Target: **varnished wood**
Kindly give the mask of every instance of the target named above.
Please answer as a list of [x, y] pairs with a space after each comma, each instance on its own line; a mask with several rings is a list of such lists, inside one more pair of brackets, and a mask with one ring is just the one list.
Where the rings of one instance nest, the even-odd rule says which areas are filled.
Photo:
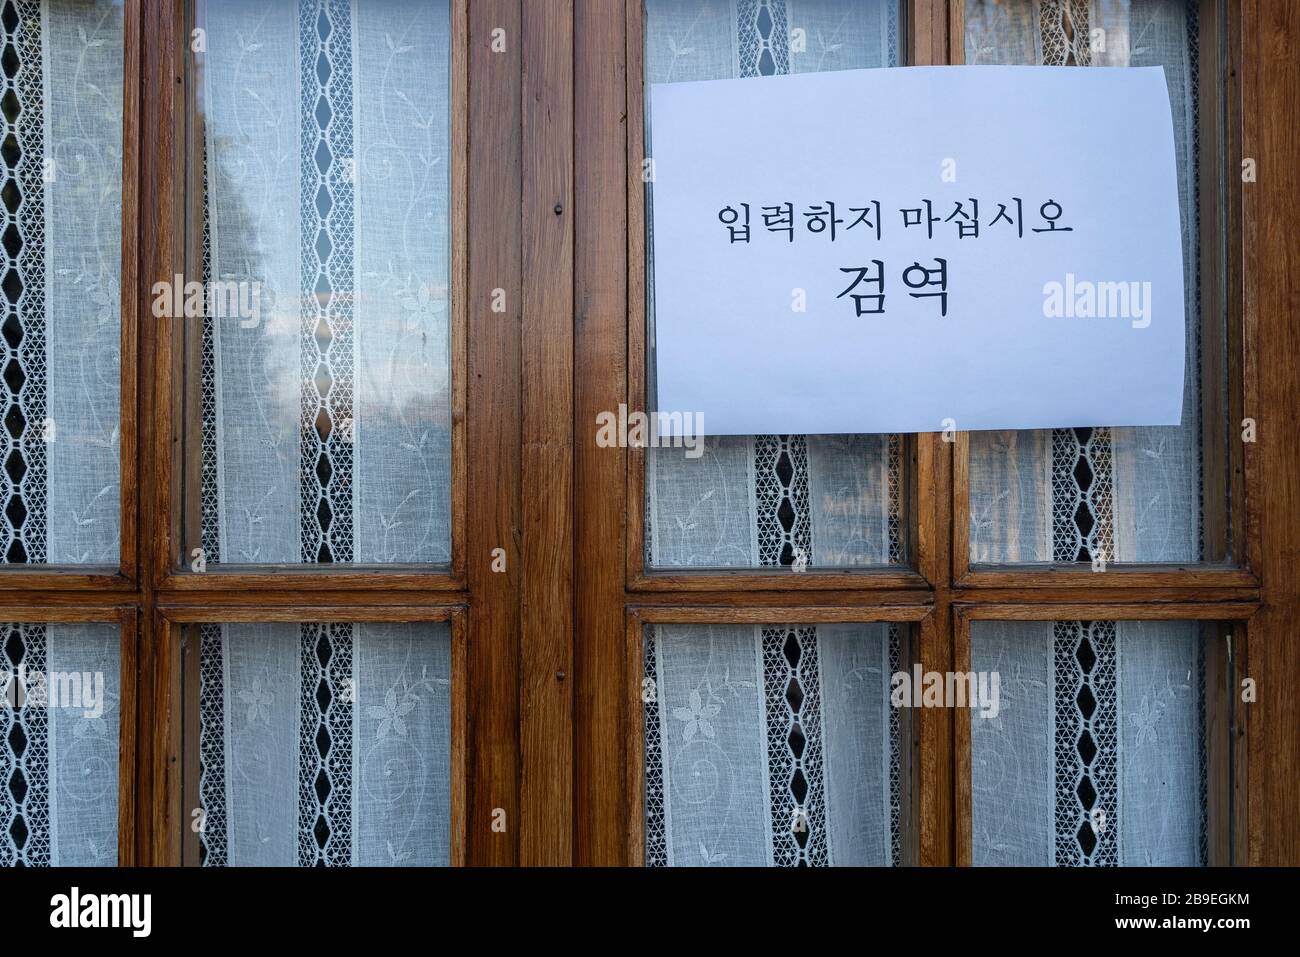
[[866, 604], [855, 606], [802, 605], [753, 608], [730, 606], [650, 606], [638, 604], [628, 606], [627, 613], [645, 624], [763, 624], [782, 623], [815, 624], [869, 622], [922, 622], [932, 615], [934, 609], [927, 605], [888, 605]]
[[[521, 476], [521, 310], [522, 304], [521, 229], [522, 163], [521, 122], [522, 20], [519, 0], [476, 0], [468, 9], [468, 100], [469, 108], [468, 221], [469, 391], [467, 413], [469, 449], [467, 578], [471, 597], [468, 654], [469, 763], [467, 862], [473, 865], [511, 865], [518, 860], [521, 810], [518, 797], [520, 697], [520, 591], [523, 573]], [[504, 291], [505, 312], [495, 313], [491, 308], [495, 288]], [[505, 52], [492, 51], [493, 30], [504, 30]], [[493, 549], [504, 550], [505, 571], [493, 570]], [[505, 831], [492, 830], [495, 808], [505, 813]]]
[[1234, 824], [1232, 814], [1234, 768], [1233, 763], [1233, 740], [1236, 735], [1233, 701], [1236, 697], [1230, 653], [1231, 642], [1224, 634], [1232, 635], [1233, 628], [1220, 622], [1207, 622], [1202, 627], [1201, 635], [1204, 651], [1204, 693], [1201, 702], [1205, 735], [1205, 778], [1207, 866], [1230, 866], [1233, 862], [1231, 850]]
[[[972, 866], [972, 831], [973, 823], [971, 714], [969, 708], [954, 708], [954, 754], [952, 786], [955, 826], [955, 864], [960, 867]], [[954, 654], [953, 672], [971, 672], [970, 616], [953, 614]]]
[[[625, 74], [626, 148], [625, 179], [626, 186], [625, 245], [627, 278], [626, 329], [626, 395], [629, 411], [646, 411], [646, 321], [646, 184], [643, 179], [646, 159], [645, 137], [644, 54], [644, 8], [642, 0], [621, 0], [624, 22], [626, 67]], [[645, 578], [645, 478], [646, 456], [643, 448], [629, 448], [624, 452], [625, 511], [626, 523], [624, 565], [626, 582], [634, 587]]]
[[1249, 628], [1250, 672], [1258, 686], [1258, 702], [1247, 706], [1249, 735], [1249, 862], [1256, 865], [1300, 863], [1300, 818], [1293, 812], [1300, 771], [1300, 695], [1295, 694], [1294, 679], [1300, 672], [1300, 594], [1300, 470], [1297, 466], [1296, 422], [1300, 421], [1300, 330], [1295, 321], [1296, 222], [1300, 222], [1300, 184], [1295, 175], [1295, 161], [1300, 152], [1300, 63], [1293, 53], [1300, 44], [1300, 5], [1286, 0], [1242, 0], [1242, 102], [1246, 105], [1242, 155], [1256, 161], [1258, 181], [1243, 186], [1245, 380], [1253, 384], [1246, 413], [1259, 423], [1258, 443], [1246, 446], [1251, 527], [1263, 592], [1263, 607]]
[[779, 591], [811, 592], [852, 589], [907, 589], [926, 590], [930, 585], [923, 576], [915, 572], [898, 570], [888, 565], [865, 571], [844, 568], [795, 570], [794, 566], [784, 567], [767, 566], [748, 569], [721, 569], [695, 572], [678, 570], [637, 574], [628, 581], [628, 591], [642, 592], [738, 591], [742, 592]]
[[117, 610], [117, 622], [120, 628], [118, 811], [118, 866], [134, 866], [139, 862], [137, 856], [137, 821], [139, 812], [136, 781], [136, 768], [140, 760], [138, 709], [139, 661], [139, 613], [135, 607], [122, 607]]
[[[143, 866], [164, 862], [175, 814], [169, 799], [168, 737], [175, 717], [164, 711], [166, 690], [176, 667], [163, 636], [161, 620], [153, 606], [153, 589], [161, 563], [160, 542], [167, 533], [170, 519], [160, 508], [170, 476], [159, 468], [159, 458], [170, 453], [164, 442], [171, 433], [170, 412], [160, 412], [160, 395], [170, 396], [172, 368], [160, 360], [160, 338], [170, 334], [170, 322], [150, 321], [140, 329], [139, 364], [146, 385], [139, 395], [139, 421], [152, 424], [148, 441], [140, 441], [140, 523], [141, 557], [137, 700], [138, 754], [134, 777], [136, 784], [135, 861]], [[140, 155], [140, 265], [136, 285], [123, 288], [123, 296], [134, 296], [138, 306], [148, 306], [154, 277], [170, 279], [178, 269], [177, 243], [179, 222], [176, 188], [182, 182], [179, 131], [184, 128], [184, 75], [179, 51], [183, 50], [184, 15], [180, 0], [145, 5], [138, 84], [141, 96]]]
[[573, 0], [523, 4], [523, 360], [522, 364], [523, 418], [522, 484], [527, 493], [523, 531], [524, 576], [521, 609], [521, 706], [520, 863], [556, 866], [572, 862], [573, 607], [573, 479], [574, 446], [573, 313]]
[[626, 339], [627, 278], [626, 207], [627, 187], [626, 98], [627, 94], [625, 18], [605, 0], [576, 0], [574, 10], [574, 152], [574, 386], [575, 568], [574, 615], [574, 864], [607, 866], [625, 863], [625, 846], [621, 838], [626, 812], [624, 789], [608, 783], [623, 781], [625, 701], [629, 691], [625, 685], [621, 644], [625, 504], [619, 494], [626, 466], [624, 449], [598, 447], [594, 440], [597, 415], [625, 401], [627, 366]]
[[957, 619], [978, 620], [1032, 621], [1103, 620], [1161, 621], [1170, 620], [1246, 621], [1260, 608], [1256, 602], [1234, 602], [1153, 604], [1149, 603], [1131, 604], [1084, 602], [1069, 604], [1023, 603], [983, 603], [971, 604], [959, 602], [953, 606]]
[[[936, 432], [917, 437], [917, 568], [932, 587], [934, 611], [920, 624], [915, 659], [925, 671], [947, 672], [954, 667], [954, 640], [952, 631], [953, 571], [951, 564], [953, 481], [953, 445]], [[951, 866], [954, 862], [955, 842], [954, 767], [955, 763], [954, 716], [949, 709], [915, 709], [908, 715], [914, 731], [913, 781], [918, 829], [916, 862], [923, 866]], [[961, 60], [960, 20], [953, 20], [961, 13], [940, 0], [914, 0], [909, 6], [909, 65], [936, 65]]]

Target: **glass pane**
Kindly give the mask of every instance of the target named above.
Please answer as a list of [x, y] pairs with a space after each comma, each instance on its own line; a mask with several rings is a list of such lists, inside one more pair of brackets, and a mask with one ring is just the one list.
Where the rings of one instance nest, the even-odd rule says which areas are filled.
[[0, 439], [4, 468], [0, 480], [0, 563], [118, 565], [120, 544], [120, 290], [122, 165], [123, 18], [121, 2], [74, 0], [20, 3], [7, 0], [0, 18], [0, 45], [4, 46], [3, 97], [3, 147], [0, 151], [4, 224], [0, 251], [3, 298], [3, 428]]
[[187, 320], [185, 552], [180, 563], [191, 568], [199, 547], [205, 564], [304, 563], [308, 564], [449, 563], [451, 420], [449, 306], [450, 29], [448, 0], [300, 0], [224, 0], [199, 4], [195, 19], [205, 32], [205, 49], [195, 54], [190, 186], [198, 213], [191, 225], [191, 276], [203, 278], [193, 319]]
[[[1219, 203], [1218, 195], [1201, 195], [1198, 184], [1202, 132], [1198, 113], [1199, 29], [1197, 0], [1051, 0], [1007, 2], [967, 0], [965, 46], [966, 62], [1095, 66], [1163, 66], [1169, 86], [1174, 123], [1182, 216], [1186, 314], [1186, 372], [1182, 424], [1176, 427], [1066, 428], [1045, 431], [977, 432], [970, 435], [970, 560], [975, 563], [1101, 562], [1108, 563], [1195, 563], [1226, 558], [1227, 464], [1206, 452], [1212, 445], [1226, 448], [1227, 410], [1202, 399], [1203, 393], [1225, 394], [1222, 380], [1208, 390], [1202, 371], [1202, 354], [1226, 355], [1221, 305], [1201, 267], [1200, 203]], [[1202, 307], [1218, 317], [1212, 343], [1202, 328]], [[1062, 106], [1063, 135], [1084, 135], [1069, 132], [1069, 105]], [[1226, 381], [1226, 367], [1205, 370], [1204, 375]]]
[[646, 866], [761, 866], [898, 865], [905, 859], [906, 747], [905, 715], [890, 705], [890, 678], [907, 659], [908, 626], [874, 623], [804, 625], [662, 625], [646, 628], [643, 653], [645, 856]]
[[[649, 448], [646, 461], [646, 564], [658, 568], [828, 567], [901, 564], [906, 560], [901, 441], [898, 436], [870, 435], [791, 436], [711, 437], [697, 458], [680, 448]], [[707, 3], [696, 0], [646, 0], [646, 84], [892, 66], [899, 66], [901, 54], [899, 4], [885, 0], [740, 0], [734, 3]], [[654, 378], [653, 279], [647, 287], [648, 376]], [[646, 148], [652, 153], [653, 134], [647, 112]], [[647, 220], [651, 219], [652, 186], [647, 186]]]
[[1220, 689], [1207, 682], [1207, 667], [1221, 643], [1203, 637], [1207, 630], [1200, 622], [1082, 621], [975, 622], [971, 625], [971, 667], [974, 672], [1000, 675], [1000, 707], [986, 716], [971, 711], [972, 852], [975, 865], [1050, 866], [1190, 866], [1206, 863], [1209, 795], [1207, 704]]
[[118, 859], [120, 669], [120, 628], [113, 624], [54, 624], [6, 623], [0, 645], [0, 824], [0, 866], [116, 866]]
[[[187, 633], [184, 657], [187, 681], [185, 748], [197, 750], [197, 760], [187, 756], [182, 765], [198, 772], [185, 781], [186, 815], [186, 859], [208, 866], [347, 866], [446, 865], [450, 863], [451, 671], [449, 627], [443, 623], [285, 624], [286, 623], [200, 624]], [[197, 834], [190, 831], [191, 817], [203, 822]]]

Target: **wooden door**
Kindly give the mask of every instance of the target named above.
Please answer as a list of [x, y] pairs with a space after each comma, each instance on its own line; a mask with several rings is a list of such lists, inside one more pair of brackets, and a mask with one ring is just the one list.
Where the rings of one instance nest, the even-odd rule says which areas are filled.
[[[1268, 356], [1287, 352], [1282, 278], [1262, 246], [1298, 199], [1284, 183], [1263, 188], [1242, 171], [1284, 161], [1294, 122], [1263, 123], [1294, 70], [1269, 52], [1298, 26], [1280, 3], [1133, 4], [1132, 20], [1088, 22], [1088, 4], [935, 2], [859, 6], [828, 22], [825, 5], [774, 2], [698, 5], [629, 0], [620, 19], [603, 4], [577, 2], [573, 14], [575, 101], [574, 393], [575, 543], [574, 862], [588, 864], [871, 862], [889, 864], [1029, 863], [1008, 848], [1024, 842], [1033, 863], [1273, 863], [1295, 859], [1300, 835], [1274, 808], [1294, 772], [1296, 705], [1272, 678], [1295, 670], [1296, 653], [1285, 623], [1295, 614], [1285, 439], [1260, 424], [1295, 407], [1293, 375]], [[707, 480], [660, 449], [594, 447], [590, 436], [603, 412], [654, 408], [647, 384], [654, 340], [647, 235], [652, 178], [645, 112], [645, 83], [812, 69], [792, 45], [820, 29], [821, 69], [963, 62], [1149, 63], [1162, 54], [1176, 100], [1187, 112], [1184, 215], [1195, 217], [1198, 240], [1185, 253], [1199, 307], [1188, 314], [1197, 386], [1184, 426], [1185, 459], [1160, 493], [1151, 492], [1151, 463], [1169, 451], [1176, 437], [1108, 430], [861, 437], [754, 437], [706, 451]], [[1020, 677], [1030, 709], [1056, 708], [1053, 739], [1000, 752], [971, 708], [914, 708], [883, 719], [860, 741], [827, 693], [827, 662], [858, 657], [884, 671], [967, 672], [1002, 663], [1004, 682]], [[1180, 760], [1183, 792], [1196, 794], [1180, 838], [1154, 848], [1138, 836], [1151, 828], [1136, 807], [1172, 780]], [[1148, 746], [1163, 726], [1167, 750], [1155, 753], [1157, 791], [1132, 756], [1118, 773], [1105, 765], [1107, 748]], [[849, 816], [876, 829], [867, 844], [833, 840], [855, 782], [871, 792]], [[847, 744], [878, 766], [855, 780], [830, 752]], [[1031, 764], [1012, 787], [990, 769], [1010, 752]], [[768, 764], [755, 778], [740, 755], [751, 745]], [[743, 734], [720, 730], [730, 707], [741, 707]], [[766, 790], [757, 804], [725, 794], [726, 787]], [[722, 754], [723, 766], [698, 754], [700, 740]], [[829, 792], [841, 803], [839, 821], [826, 816]], [[1156, 27], [1173, 40], [1154, 52]], [[758, 686], [727, 697], [736, 681]]]

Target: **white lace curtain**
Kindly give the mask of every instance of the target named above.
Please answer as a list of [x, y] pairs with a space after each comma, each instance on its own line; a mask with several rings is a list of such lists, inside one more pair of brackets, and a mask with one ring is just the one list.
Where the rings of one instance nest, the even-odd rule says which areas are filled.
[[205, 826], [199, 836], [201, 862], [206, 866], [430, 866], [450, 864], [451, 665], [449, 632], [446, 624], [212, 624], [200, 626], [199, 792]]
[[201, 58], [201, 108], [206, 148], [205, 279], [257, 284], [261, 319], [207, 317], [202, 376], [202, 546], [208, 563], [446, 563], [450, 557], [449, 158], [449, 9], [447, 0], [225, 0], [201, 4], [208, 48]]
[[0, 866], [111, 866], [117, 864], [120, 688], [120, 631], [111, 624], [39, 624], [9, 623], [0, 625]]
[[0, 387], [4, 426], [0, 431], [0, 562], [118, 565], [120, 531], [120, 300], [123, 36], [121, 4], [100, 0], [6, 0], [0, 20], [0, 44], [7, 49], [2, 85], [0, 173], [4, 198], [0, 248], [0, 300], [4, 307]]
[[[997, 720], [972, 716], [973, 855], [975, 864], [1050, 865], [1191, 865], [1205, 862], [1204, 658], [1198, 623], [1087, 622], [977, 623], [972, 630], [972, 668], [1001, 672], [1003, 706]], [[1120, 66], [1163, 65], [1168, 80], [1176, 139], [1187, 305], [1187, 380], [1181, 426], [971, 434], [971, 559], [984, 562], [1198, 562], [1202, 556], [1200, 357], [1197, 177], [1197, 4], [1192, 0], [1040, 0], [1007, 3], [967, 0], [966, 62]]]
[[972, 622], [971, 648], [972, 670], [1000, 673], [1001, 710], [995, 719], [972, 712], [972, 852], [975, 865], [1052, 866], [1188, 866], [1206, 863], [1204, 653], [1200, 622]]
[[886, 624], [837, 624], [809, 626], [663, 625], [646, 630], [642, 692], [645, 750], [645, 861], [648, 866], [776, 866], [891, 865], [901, 860], [899, 712], [889, 704], [889, 676], [900, 667], [900, 627]]
[[[901, 460], [898, 436], [876, 435], [711, 437], [700, 459], [686, 459], [681, 449], [650, 449], [647, 456], [647, 562], [653, 567], [859, 566], [898, 563], [905, 559], [901, 526]], [[646, 82], [655, 83], [890, 66], [898, 64], [899, 25], [897, 4], [883, 0], [646, 0]], [[789, 134], [780, 121], [774, 121], [772, 136]], [[653, 301], [651, 297], [649, 341], [653, 351]]]
[[[261, 318], [208, 316], [203, 332], [201, 465], [202, 547], [208, 563], [446, 563], [450, 557], [449, 154], [450, 14], [447, 0], [222, 0], [199, 5], [208, 45], [200, 64], [200, 99], [205, 145], [204, 279], [257, 284]], [[450, 664], [445, 626], [209, 624], [200, 628], [201, 856], [206, 865], [445, 864], [449, 862]]]
[[[1202, 502], [1198, 216], [1197, 199], [1197, 3], [1192, 0], [1023, 0], [1014, 2], [967, 1], [965, 48], [967, 63], [1127, 66], [1163, 65], [1169, 86], [1175, 134], [1183, 240], [1187, 339], [1184, 401], [1181, 426], [972, 433], [970, 437], [970, 558], [976, 562], [1199, 562], [1204, 554], [1202, 512], [1225, 508], [1225, 502]], [[1062, 104], [1062, 135], [1082, 135], [1070, 130], [1068, 104]]]

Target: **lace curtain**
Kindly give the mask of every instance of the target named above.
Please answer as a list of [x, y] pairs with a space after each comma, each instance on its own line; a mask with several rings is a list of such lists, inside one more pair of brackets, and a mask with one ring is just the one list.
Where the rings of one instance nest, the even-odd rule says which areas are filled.
[[1, 456], [0, 562], [118, 565], [120, 530], [120, 304], [123, 34], [121, 5], [103, 0], [6, 0], [0, 6], [0, 44], [5, 48], [0, 92], [4, 147], [0, 152], [4, 222], [0, 230], [0, 300], [4, 303]]
[[289, 0], [224, 0], [201, 5], [208, 50], [201, 56], [200, 101], [205, 143], [204, 278], [258, 290], [260, 318], [208, 316], [204, 323], [201, 387], [201, 539], [207, 563], [448, 563], [450, 555], [449, 158], [449, 9], [447, 0]]
[[[223, 0], [200, 5], [208, 49], [200, 56], [200, 115], [204, 137], [203, 272], [205, 280], [256, 287], [261, 317], [205, 317], [201, 373], [201, 544], [207, 563], [448, 563], [450, 555], [449, 142], [450, 18], [448, 0]], [[209, 625], [200, 628], [201, 859], [210, 865], [445, 864], [449, 862], [450, 668], [446, 628], [439, 625]]]
[[[1202, 502], [1198, 200], [1197, 187], [1197, 3], [1193, 0], [1024, 0], [1015, 2], [967, 1], [965, 49], [968, 64], [1037, 63], [1050, 65], [1163, 66], [1169, 86], [1175, 134], [1183, 240], [1187, 339], [1184, 401], [1181, 426], [970, 433], [970, 524], [972, 562], [1200, 562], [1205, 552], [1202, 517], [1205, 510], [1223, 509], [1225, 502]], [[1062, 126], [1068, 131], [1068, 105]]]
[[1000, 672], [1001, 710], [995, 719], [972, 712], [972, 852], [975, 865], [1052, 866], [1191, 866], [1206, 861], [1205, 651], [1200, 622], [976, 622], [971, 625], [971, 669]]
[[450, 820], [451, 676], [449, 631], [445, 624], [210, 624], [199, 626], [199, 792], [204, 825], [199, 835], [201, 862], [206, 866], [345, 866], [446, 865], [450, 863]]
[[[701, 458], [688, 460], [681, 449], [648, 449], [646, 481], [647, 563], [653, 567], [862, 566], [903, 562], [904, 548], [900, 528], [902, 463], [898, 436], [875, 435], [710, 437]], [[646, 0], [646, 82], [655, 83], [892, 66], [899, 64], [898, 4], [879, 0]], [[653, 356], [653, 286], [650, 282], [648, 341]]]
[[117, 863], [120, 687], [120, 629], [110, 624], [41, 624], [7, 623], [0, 630], [0, 866], [111, 866]]
[[885, 624], [839, 624], [808, 626], [661, 625], [646, 630], [642, 690], [645, 751], [645, 863], [649, 866], [804, 866], [899, 864], [901, 857], [899, 711], [889, 704], [889, 676], [900, 668], [900, 626]]

